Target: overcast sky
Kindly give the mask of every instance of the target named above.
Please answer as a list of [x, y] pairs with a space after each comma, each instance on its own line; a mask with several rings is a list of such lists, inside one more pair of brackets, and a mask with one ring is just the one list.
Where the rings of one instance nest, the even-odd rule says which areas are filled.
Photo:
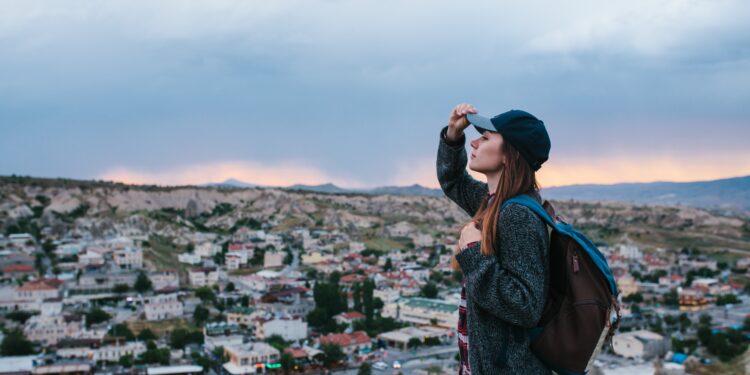
[[513, 108], [528, 110], [544, 121], [552, 140], [550, 159], [539, 172], [542, 186], [666, 180], [675, 181], [704, 180], [750, 174], [750, 2], [743, 0], [602, 2], [516, 1], [459, 2], [387, 0], [361, 1], [66, 1], [40, 2], [4, 0], [0, 17], [0, 174], [114, 180], [137, 183], [180, 184], [222, 181], [229, 178], [267, 185], [334, 183], [346, 187], [419, 184], [437, 188], [434, 165], [439, 133], [454, 105], [469, 101], [488, 117]]

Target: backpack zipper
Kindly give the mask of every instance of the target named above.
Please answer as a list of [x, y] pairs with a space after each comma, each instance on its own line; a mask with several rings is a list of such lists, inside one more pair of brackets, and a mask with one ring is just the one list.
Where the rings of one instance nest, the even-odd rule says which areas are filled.
[[573, 272], [576, 273], [579, 271], [579, 266], [577, 253], [574, 253], [572, 258], [572, 262]]

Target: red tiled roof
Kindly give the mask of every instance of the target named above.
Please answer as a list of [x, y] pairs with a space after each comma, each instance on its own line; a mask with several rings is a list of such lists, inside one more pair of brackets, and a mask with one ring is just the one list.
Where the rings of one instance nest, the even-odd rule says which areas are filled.
[[63, 282], [57, 279], [40, 279], [38, 280], [28, 281], [18, 288], [19, 291], [28, 291], [45, 290], [52, 289], [57, 290]]
[[360, 282], [364, 281], [367, 277], [363, 275], [357, 274], [350, 274], [348, 275], [343, 276], [340, 278], [340, 282], [345, 283], [349, 283]]
[[369, 337], [365, 331], [356, 331], [350, 334], [343, 333], [337, 334], [332, 334], [324, 336], [321, 336], [319, 340], [321, 344], [335, 344], [344, 347], [355, 345], [359, 345], [367, 343], [371, 341], [370, 337]]
[[32, 265], [24, 264], [14, 264], [16, 265], [11, 265], [6, 267], [1, 271], [4, 273], [21, 273], [34, 272], [34, 268]]
[[340, 316], [344, 319], [350, 320], [363, 319], [366, 317], [361, 313], [357, 311], [350, 311], [352, 312], [348, 312], [340, 314]]
[[304, 350], [300, 348], [291, 348], [289, 347], [284, 349], [285, 354], [286, 353], [291, 353], [294, 358], [297, 359], [301, 359], [306, 358], [308, 357], [308, 353]]

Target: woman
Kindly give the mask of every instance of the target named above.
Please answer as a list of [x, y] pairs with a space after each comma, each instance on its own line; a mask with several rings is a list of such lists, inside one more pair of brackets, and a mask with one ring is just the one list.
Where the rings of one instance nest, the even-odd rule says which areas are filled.
[[[463, 227], [454, 260], [464, 274], [465, 309], [460, 309], [459, 328], [460, 374], [552, 374], [529, 349], [528, 329], [534, 327], [542, 315], [548, 288], [549, 273], [548, 262], [549, 236], [545, 223], [527, 207], [513, 203], [500, 210], [503, 201], [520, 194], [528, 194], [541, 203], [535, 172], [548, 157], [550, 141], [543, 123], [527, 112], [514, 110], [501, 114], [490, 119], [477, 115], [477, 110], [469, 104], [460, 104], [453, 109], [447, 126], [442, 129], [437, 159], [437, 172], [442, 191], [473, 218]], [[486, 176], [487, 183], [474, 180], [466, 170], [467, 160], [464, 131], [471, 123], [482, 135], [471, 142], [471, 160], [469, 168]]]

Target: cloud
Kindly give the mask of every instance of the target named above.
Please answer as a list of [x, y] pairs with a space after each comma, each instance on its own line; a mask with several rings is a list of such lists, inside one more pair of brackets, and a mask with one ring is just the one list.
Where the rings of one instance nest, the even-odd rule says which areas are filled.
[[[557, 161], [586, 156], [597, 161], [602, 150], [615, 149], [631, 155], [654, 154], [653, 141], [632, 142], [620, 134], [670, 138], [674, 152], [664, 157], [677, 161], [691, 139], [699, 139], [700, 146], [688, 150], [698, 158], [708, 157], [717, 149], [743, 152], [741, 142], [727, 139], [747, 139], [750, 109], [750, 24], [743, 15], [750, 13], [750, 2], [739, 0], [636, 0], [625, 2], [580, 1], [566, 2], [531, 0], [526, 2], [397, 0], [192, 1], [188, 0], [94, 2], [71, 0], [43, 3], [11, 0], [3, 3], [0, 27], [0, 172], [87, 176], [127, 164], [121, 171], [154, 179], [158, 171], [181, 171], [192, 165], [221, 163], [214, 160], [255, 160], [260, 166], [271, 160], [298, 159], [315, 162], [318, 175], [379, 185], [385, 181], [430, 182], [430, 159], [434, 152], [434, 130], [455, 103], [471, 102], [483, 111], [497, 113], [514, 107], [541, 115], [554, 134]], [[412, 163], [388, 169], [394, 160], [423, 160], [424, 167], [412, 168]], [[51, 133], [42, 148], [25, 147]], [[560, 172], [551, 181], [570, 181]]]
[[132, 184], [183, 185], [195, 185], [213, 182], [222, 182], [229, 179], [236, 179], [248, 183], [266, 186], [287, 186], [295, 184], [322, 184], [331, 182], [339, 186], [358, 188], [365, 187], [362, 183], [355, 179], [343, 177], [331, 176], [318, 168], [310, 165], [303, 161], [294, 161], [290, 160], [272, 165], [265, 163], [242, 161], [229, 161], [212, 163], [188, 165], [175, 168], [156, 171], [146, 171], [123, 167], [117, 167], [102, 173], [97, 177], [101, 179]]

